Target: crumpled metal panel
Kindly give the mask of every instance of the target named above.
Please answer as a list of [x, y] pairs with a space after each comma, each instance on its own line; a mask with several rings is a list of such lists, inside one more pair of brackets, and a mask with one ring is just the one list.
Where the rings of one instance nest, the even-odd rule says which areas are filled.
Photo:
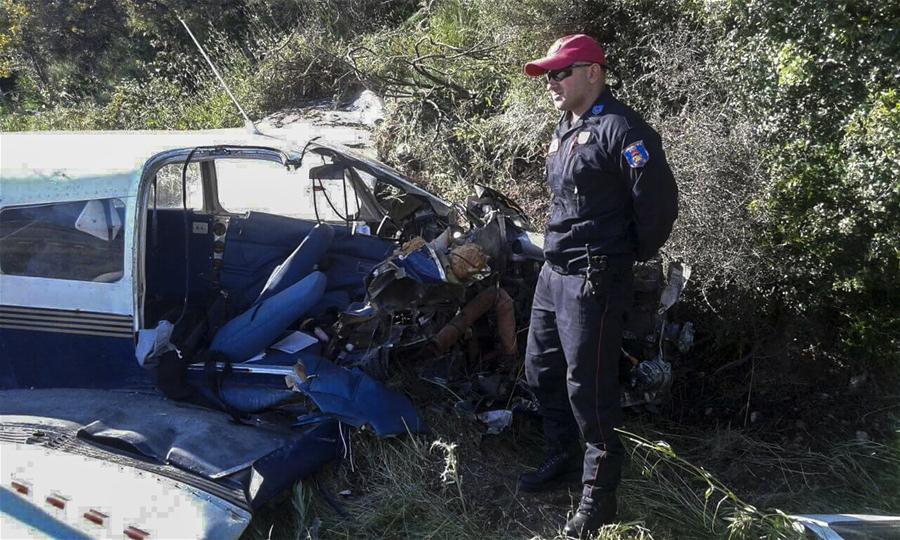
[[807, 537], [824, 540], [850, 540], [865, 539], [896, 540], [900, 539], [900, 516], [847, 514], [808, 514], [791, 516], [806, 529]]

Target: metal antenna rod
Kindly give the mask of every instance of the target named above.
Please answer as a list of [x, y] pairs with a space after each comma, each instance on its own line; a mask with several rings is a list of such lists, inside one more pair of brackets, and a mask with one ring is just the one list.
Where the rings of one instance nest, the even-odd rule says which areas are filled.
[[184, 20], [180, 16], [176, 15], [177, 18], [184, 27], [189, 35], [212, 70], [219, 82], [225, 90], [227, 94], [235, 105], [244, 119], [246, 127], [252, 129], [254, 133], [260, 134], [255, 125], [241, 106], [207, 54]]

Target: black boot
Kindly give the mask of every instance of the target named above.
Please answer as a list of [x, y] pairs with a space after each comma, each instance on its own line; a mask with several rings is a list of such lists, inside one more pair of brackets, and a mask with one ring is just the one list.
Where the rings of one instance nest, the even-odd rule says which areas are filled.
[[577, 455], [574, 451], [565, 449], [561, 447], [554, 447], [549, 450], [540, 466], [533, 472], [527, 472], [520, 475], [518, 483], [520, 490], [526, 492], [539, 492], [549, 490], [561, 486], [570, 474], [577, 470]]
[[591, 497], [583, 495], [578, 508], [572, 518], [568, 520], [563, 529], [563, 534], [570, 538], [582, 539], [591, 537], [603, 526], [614, 522], [616, 518], [617, 508], [615, 492], [608, 492]]

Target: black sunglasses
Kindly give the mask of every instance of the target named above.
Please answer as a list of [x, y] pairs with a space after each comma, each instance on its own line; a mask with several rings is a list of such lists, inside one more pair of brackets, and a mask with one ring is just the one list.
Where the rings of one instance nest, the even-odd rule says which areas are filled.
[[546, 73], [546, 78], [547, 82], [553, 81], [560, 82], [572, 75], [574, 69], [580, 67], [586, 67], [592, 65], [591, 63], [584, 63], [580, 64], [573, 64], [565, 68], [557, 70], [551, 70]]

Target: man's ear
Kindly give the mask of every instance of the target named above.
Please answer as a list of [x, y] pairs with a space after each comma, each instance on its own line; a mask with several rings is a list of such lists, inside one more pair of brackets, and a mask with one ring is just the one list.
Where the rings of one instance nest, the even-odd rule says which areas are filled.
[[605, 82], [606, 77], [605, 70], [600, 64], [592, 64], [589, 68], [590, 72], [590, 80], [593, 82], [601, 81]]

